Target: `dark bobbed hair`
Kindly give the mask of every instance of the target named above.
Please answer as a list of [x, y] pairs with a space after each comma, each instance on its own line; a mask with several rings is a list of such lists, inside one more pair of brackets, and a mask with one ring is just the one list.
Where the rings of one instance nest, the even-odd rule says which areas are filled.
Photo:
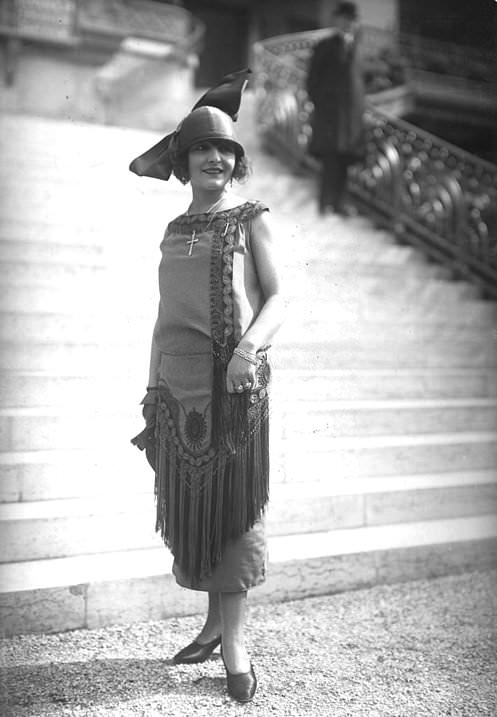
[[[178, 152], [171, 153], [172, 170], [175, 177], [183, 184], [187, 184], [190, 179], [188, 161], [190, 147], [188, 149]], [[232, 148], [235, 155], [235, 163], [231, 178], [241, 183], [249, 177], [251, 170], [250, 162], [245, 154], [241, 154], [236, 145], [232, 144]], [[231, 144], [228, 140], [223, 140], [209, 139], [204, 141], [214, 144], [221, 143]]]

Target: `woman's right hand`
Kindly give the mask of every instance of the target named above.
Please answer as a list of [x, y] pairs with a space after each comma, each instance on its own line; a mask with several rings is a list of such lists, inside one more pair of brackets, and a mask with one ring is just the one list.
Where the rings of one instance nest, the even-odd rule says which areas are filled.
[[235, 354], [234, 354], [229, 363], [227, 368], [226, 385], [228, 393], [242, 393], [253, 389], [256, 384], [256, 366]]

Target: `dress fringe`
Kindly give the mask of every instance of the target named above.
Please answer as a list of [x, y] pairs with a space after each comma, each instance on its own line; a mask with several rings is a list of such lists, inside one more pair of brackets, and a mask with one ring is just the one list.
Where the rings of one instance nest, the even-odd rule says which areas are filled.
[[209, 576], [222, 557], [224, 547], [228, 541], [235, 540], [250, 529], [263, 514], [269, 498], [269, 460], [267, 447], [269, 438], [269, 410], [267, 393], [252, 405], [249, 391], [239, 395], [227, 393], [225, 386], [225, 371], [221, 364], [214, 369], [212, 418], [214, 442], [219, 448], [195, 459], [188, 453], [171, 428], [166, 395], [161, 393], [159, 403], [158, 430], [159, 446], [155, 485], [157, 504], [156, 528], [171, 551], [184, 574], [191, 576], [193, 584]]

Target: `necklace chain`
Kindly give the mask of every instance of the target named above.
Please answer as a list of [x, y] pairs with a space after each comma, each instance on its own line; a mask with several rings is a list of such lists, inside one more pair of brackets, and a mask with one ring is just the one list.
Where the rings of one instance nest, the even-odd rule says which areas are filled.
[[[221, 204], [225, 198], [225, 194], [224, 194], [205, 211], [200, 213], [210, 215], [210, 216], [204, 231], [208, 230], [213, 219], [216, 211]], [[193, 229], [190, 238], [186, 240], [186, 242], [188, 249], [188, 256], [192, 256], [194, 246], [199, 240], [196, 235], [197, 233], [195, 229]], [[191, 204], [187, 211], [187, 215], [191, 217]]]
[[[203, 214], [210, 214], [216, 211], [226, 197], [226, 194], [223, 193], [213, 204], [204, 211], [200, 212], [196, 213]], [[187, 215], [192, 215], [191, 208], [191, 204], [187, 211]]]

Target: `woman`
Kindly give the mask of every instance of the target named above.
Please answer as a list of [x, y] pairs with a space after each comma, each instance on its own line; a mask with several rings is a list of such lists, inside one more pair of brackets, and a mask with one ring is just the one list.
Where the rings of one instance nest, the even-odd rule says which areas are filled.
[[267, 207], [257, 201], [246, 201], [231, 191], [232, 180], [244, 179], [248, 171], [245, 151], [235, 135], [232, 118], [236, 116], [248, 70], [231, 75], [202, 98], [174, 132], [132, 163], [131, 171], [167, 180], [172, 172], [184, 183], [190, 182], [193, 197], [187, 211], [169, 223], [161, 246], [162, 258], [159, 269], [160, 305], [153, 336], [148, 390], [143, 402], [147, 429], [133, 441], [146, 451], [156, 473], [157, 527], [174, 557], [173, 572], [180, 586], [208, 592], [208, 614], [198, 637], [174, 656], [175, 663], [203, 663], [220, 643], [227, 676], [228, 692], [241, 703], [253, 699], [257, 680], [243, 640], [247, 590], [265, 580], [264, 513], [268, 498], [268, 396], [269, 370], [266, 351], [282, 320], [283, 304]]

